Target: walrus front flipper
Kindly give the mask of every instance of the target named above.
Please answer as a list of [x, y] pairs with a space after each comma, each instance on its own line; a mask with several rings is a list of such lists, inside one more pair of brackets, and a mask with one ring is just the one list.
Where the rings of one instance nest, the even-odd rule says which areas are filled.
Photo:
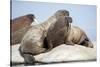
[[74, 43], [70, 42], [68, 42], [64, 44], [74, 46]]
[[35, 59], [32, 55], [28, 54], [23, 54], [24, 59], [25, 63], [25, 65], [35, 65]]
[[71, 41], [67, 40], [63, 43], [67, 45], [72, 45], [73, 47], [74, 43]]
[[26, 65], [35, 65], [35, 59], [32, 55], [28, 53], [24, 53], [21, 51], [21, 47], [19, 47], [19, 51], [21, 56], [24, 58], [25, 64]]

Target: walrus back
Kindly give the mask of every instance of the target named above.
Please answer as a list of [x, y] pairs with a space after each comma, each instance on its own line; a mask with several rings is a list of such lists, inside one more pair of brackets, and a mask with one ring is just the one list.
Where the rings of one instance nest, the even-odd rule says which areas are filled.
[[73, 41], [72, 42], [76, 43], [74, 44], [79, 44], [81, 37], [85, 34], [83, 30], [82, 31], [79, 27], [73, 26], [71, 26], [71, 28], [69, 36], [70, 36], [69, 39]]

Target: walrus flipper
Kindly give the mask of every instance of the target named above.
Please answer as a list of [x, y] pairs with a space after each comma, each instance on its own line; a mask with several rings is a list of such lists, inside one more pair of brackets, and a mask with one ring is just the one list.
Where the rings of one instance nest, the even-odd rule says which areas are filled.
[[25, 65], [35, 65], [35, 59], [32, 55], [28, 54], [22, 54], [24, 55], [23, 58], [24, 56]]
[[92, 43], [85, 33], [84, 32], [84, 36], [83, 34], [78, 44], [81, 45], [88, 47], [93, 48], [93, 44]]
[[21, 45], [19, 48], [20, 55], [24, 58], [25, 64], [26, 65], [35, 65], [35, 58], [30, 54], [32, 53], [25, 53], [21, 51]]
[[65, 39], [65, 40], [64, 44], [69, 45], [74, 45], [74, 43], [70, 40]]

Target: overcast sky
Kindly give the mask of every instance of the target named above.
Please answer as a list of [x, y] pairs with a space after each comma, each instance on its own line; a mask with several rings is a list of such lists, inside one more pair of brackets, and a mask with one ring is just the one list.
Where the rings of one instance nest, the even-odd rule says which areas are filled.
[[51, 16], [58, 10], [63, 9], [68, 10], [70, 13], [70, 15], [73, 19], [73, 24], [80, 27], [80, 28], [84, 30], [91, 40], [95, 41], [96, 39], [96, 33], [97, 35], [96, 30], [96, 21], [97, 23], [96, 18], [97, 18], [96, 15], [96, 6], [94, 5], [84, 5], [68, 4], [52, 3], [35, 2], [31, 1], [27, 1], [13, 0], [12, 5], [12, 19], [14, 18], [28, 14], [34, 14], [40, 23], [41, 22], [42, 22], [46, 20]]

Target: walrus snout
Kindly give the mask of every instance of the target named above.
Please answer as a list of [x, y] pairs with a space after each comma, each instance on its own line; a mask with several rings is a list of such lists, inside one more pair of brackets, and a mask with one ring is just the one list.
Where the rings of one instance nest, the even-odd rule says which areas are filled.
[[66, 16], [65, 19], [65, 23], [67, 27], [71, 27], [70, 26], [72, 22], [72, 17]]
[[72, 23], [73, 19], [72, 21], [72, 17], [68, 16], [65, 17], [68, 22], [71, 23]]

